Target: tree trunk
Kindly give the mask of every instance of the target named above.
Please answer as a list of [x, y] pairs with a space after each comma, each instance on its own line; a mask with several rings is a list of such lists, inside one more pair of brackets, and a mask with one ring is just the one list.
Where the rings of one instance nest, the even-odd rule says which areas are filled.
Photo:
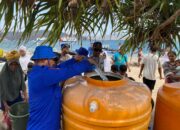
[[180, 9], [178, 9], [173, 15], [161, 24], [157, 27], [156, 28], [153, 33], [153, 34], [150, 39], [153, 41], [160, 39], [161, 37], [160, 31], [174, 22], [179, 15], [180, 17]]

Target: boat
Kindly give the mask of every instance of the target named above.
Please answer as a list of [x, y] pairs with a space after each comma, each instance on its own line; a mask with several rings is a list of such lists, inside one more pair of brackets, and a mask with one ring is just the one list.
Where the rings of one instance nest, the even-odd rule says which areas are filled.
[[59, 40], [61, 42], [77, 42], [77, 38], [75, 37], [67, 36], [63, 36], [65, 37], [60, 37]]

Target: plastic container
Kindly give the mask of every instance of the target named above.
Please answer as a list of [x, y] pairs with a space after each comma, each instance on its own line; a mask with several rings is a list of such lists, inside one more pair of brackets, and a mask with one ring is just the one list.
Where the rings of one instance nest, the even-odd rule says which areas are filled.
[[29, 115], [28, 111], [29, 107], [28, 103], [22, 102], [18, 102], [11, 106], [11, 108], [9, 112], [9, 115], [11, 120], [12, 126], [12, 130], [26, 130], [27, 123], [28, 121]]
[[166, 84], [164, 84], [164, 86], [159, 89], [156, 102], [155, 118], [154, 123], [154, 130], [180, 130], [180, 82], [176, 83]]
[[102, 81], [99, 76], [94, 73], [90, 73], [85, 77], [75, 77], [70, 79], [66, 81], [65, 85], [65, 89], [63, 95], [63, 105], [62, 103], [63, 111], [63, 129], [66, 130], [147, 130], [150, 121], [151, 115], [151, 94], [149, 90], [146, 86], [141, 83], [134, 82], [126, 79], [121, 79], [116, 75], [110, 73], [106, 73], [106, 74], [110, 81]]

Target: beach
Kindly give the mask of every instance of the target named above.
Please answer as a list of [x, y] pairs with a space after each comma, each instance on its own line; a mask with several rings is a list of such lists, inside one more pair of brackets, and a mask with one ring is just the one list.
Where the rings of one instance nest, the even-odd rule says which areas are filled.
[[[135, 65], [137, 61], [137, 58], [136, 57], [132, 57], [131, 59], [130, 57], [130, 64], [131, 72], [128, 72], [128, 76], [131, 77], [132, 77], [136, 80], [134, 81], [141, 82], [142, 82], [142, 78], [139, 78], [138, 76], [140, 69], [140, 67], [136, 66]], [[155, 88], [153, 91], [152, 96], [154, 100], [155, 102], [156, 100], [156, 98], [158, 90], [163, 84], [164, 83], [164, 79], [160, 80], [158, 72], [156, 72], [156, 80], [157, 78]], [[154, 107], [152, 115], [152, 119], [150, 123], [152, 127], [153, 122], [154, 112], [155, 108]], [[2, 112], [0, 112], [0, 121], [2, 118]]]

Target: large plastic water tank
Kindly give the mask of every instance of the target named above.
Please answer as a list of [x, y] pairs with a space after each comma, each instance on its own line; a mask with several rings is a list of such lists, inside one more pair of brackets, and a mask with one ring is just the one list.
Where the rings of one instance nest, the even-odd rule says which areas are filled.
[[155, 116], [154, 125], [154, 130], [180, 130], [180, 82], [177, 83], [165, 84], [164, 85], [164, 86], [159, 89], [157, 97], [156, 106]]
[[65, 84], [65, 89], [63, 95], [63, 129], [66, 130], [147, 130], [151, 116], [151, 94], [148, 88], [142, 84], [125, 79], [120, 80], [118, 76], [110, 74], [107, 74], [110, 81], [101, 81], [99, 75], [98, 77], [95, 73], [91, 73], [84, 77], [75, 77], [68, 80]]

